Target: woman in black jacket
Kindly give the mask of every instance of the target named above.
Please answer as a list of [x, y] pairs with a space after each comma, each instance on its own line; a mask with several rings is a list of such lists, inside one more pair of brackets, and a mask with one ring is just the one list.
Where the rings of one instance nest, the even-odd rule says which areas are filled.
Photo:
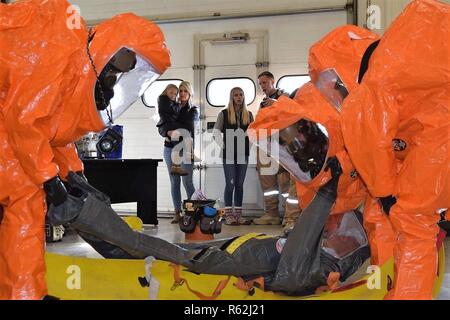
[[244, 182], [248, 165], [248, 161], [250, 149], [248, 137], [246, 133], [248, 127], [253, 120], [253, 115], [246, 107], [244, 91], [239, 87], [235, 87], [230, 92], [230, 97], [228, 107], [222, 110], [219, 114], [213, 130], [215, 141], [219, 143], [222, 147], [222, 151], [223, 165], [226, 185], [224, 193], [225, 211], [225, 223], [228, 225], [233, 225], [250, 224], [250, 222], [242, 217], [242, 210], [244, 187]]
[[175, 210], [175, 217], [172, 223], [177, 223], [181, 216], [181, 191], [180, 186], [181, 182], [180, 175], [183, 175], [182, 180], [188, 198], [190, 198], [195, 191], [192, 179], [193, 167], [193, 150], [194, 130], [195, 122], [198, 121], [198, 112], [197, 107], [192, 106], [191, 100], [193, 93], [191, 84], [184, 80], [177, 89], [178, 93], [178, 102], [171, 100], [165, 89], [166, 94], [159, 97], [158, 109], [160, 120], [157, 125], [161, 136], [165, 137], [164, 148], [164, 159], [169, 170], [171, 186], [171, 191], [172, 199]]

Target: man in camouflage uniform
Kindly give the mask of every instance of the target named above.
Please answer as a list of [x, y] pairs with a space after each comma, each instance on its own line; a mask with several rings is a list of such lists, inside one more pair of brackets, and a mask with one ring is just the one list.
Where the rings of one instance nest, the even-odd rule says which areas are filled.
[[[259, 225], [276, 225], [280, 224], [280, 217], [278, 209], [279, 205], [279, 195], [281, 194], [285, 200], [284, 206], [285, 210], [284, 218], [282, 223], [283, 227], [283, 231], [288, 231], [292, 229], [301, 211], [299, 205], [296, 192], [295, 182], [287, 171], [280, 166], [277, 173], [273, 174], [264, 173], [264, 169], [269, 170], [271, 163], [270, 158], [258, 149], [257, 160], [257, 168], [259, 178], [264, 195], [264, 216], [254, 219], [253, 223]], [[271, 105], [275, 101], [282, 95], [289, 95], [282, 90], [275, 87], [275, 82], [273, 74], [267, 71], [263, 71], [258, 77], [258, 82], [262, 91], [266, 94], [260, 105], [260, 109], [264, 108]]]

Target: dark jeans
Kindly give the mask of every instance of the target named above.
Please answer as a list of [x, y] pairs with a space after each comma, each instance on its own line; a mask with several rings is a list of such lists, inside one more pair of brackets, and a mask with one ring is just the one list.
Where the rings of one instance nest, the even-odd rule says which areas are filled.
[[225, 187], [224, 196], [225, 206], [229, 207], [233, 206], [233, 191], [234, 193], [234, 206], [238, 207], [242, 207], [243, 199], [243, 187], [247, 169], [248, 165], [248, 159], [245, 164], [239, 164], [235, 163], [231, 164], [227, 164], [225, 159], [222, 161], [224, 162], [223, 166], [224, 170], [226, 186]]

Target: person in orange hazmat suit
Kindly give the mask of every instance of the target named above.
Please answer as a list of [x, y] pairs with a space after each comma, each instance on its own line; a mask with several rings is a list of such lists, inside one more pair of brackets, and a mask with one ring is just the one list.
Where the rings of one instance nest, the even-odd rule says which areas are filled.
[[387, 299], [431, 299], [437, 267], [436, 237], [438, 233], [439, 212], [450, 207], [450, 50], [449, 42], [450, 34], [450, 5], [432, 0], [412, 1], [389, 27], [368, 62], [368, 68], [359, 86], [349, 94], [342, 106], [342, 127], [344, 140], [351, 159], [365, 183], [371, 195], [380, 199], [384, 212], [388, 215], [396, 234], [396, 241], [394, 250], [395, 270], [394, 288], [387, 295]]
[[[318, 123], [326, 130], [329, 141], [329, 146], [327, 152], [327, 157], [337, 157], [342, 168], [343, 172], [339, 180], [338, 195], [331, 214], [341, 213], [358, 208], [364, 202], [364, 226], [368, 233], [371, 249], [372, 263], [380, 265], [387, 261], [392, 255], [393, 239], [393, 232], [387, 217], [382, 214], [380, 205], [369, 196], [365, 187], [345, 149], [340, 126], [341, 117], [340, 113], [343, 100], [347, 94], [357, 86], [357, 81], [361, 60], [365, 52], [370, 45], [378, 40], [378, 36], [363, 28], [348, 25], [335, 29], [311, 47], [309, 62], [311, 81], [297, 90], [294, 99], [283, 98], [273, 104], [272, 108], [260, 111], [251, 127], [253, 129], [278, 129], [282, 138], [284, 130], [295, 124], [307, 121]], [[298, 171], [298, 166], [286, 164], [280, 152], [279, 161], [281, 165], [290, 167], [296, 172], [298, 196], [301, 207], [306, 208], [317, 192], [330, 178], [329, 172], [325, 172], [322, 167], [315, 169], [314, 177], [308, 177]], [[304, 160], [306, 164], [311, 160], [307, 156]], [[299, 139], [305, 148], [305, 141]], [[305, 164], [305, 172], [309, 171]]]
[[77, 155], [73, 142], [89, 131], [99, 131], [108, 126], [136, 100], [150, 84], [170, 66], [170, 56], [162, 33], [156, 25], [133, 14], [118, 15], [89, 30], [81, 18], [79, 27], [67, 24], [69, 3], [63, 0], [30, 0], [0, 5], [0, 201], [3, 212], [0, 228], [0, 299], [39, 299], [46, 296], [44, 249], [44, 224], [47, 208], [63, 208], [69, 210], [76, 205], [76, 199], [68, 194], [62, 182], [70, 172], [83, 172], [83, 165]]

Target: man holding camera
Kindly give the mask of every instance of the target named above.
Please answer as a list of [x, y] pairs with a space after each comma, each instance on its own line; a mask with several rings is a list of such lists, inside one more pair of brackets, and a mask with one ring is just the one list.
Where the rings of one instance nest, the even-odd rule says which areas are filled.
[[[267, 155], [258, 150], [257, 159], [257, 168], [259, 178], [264, 195], [264, 215], [253, 220], [254, 224], [261, 225], [279, 225], [280, 221], [278, 209], [280, 192], [286, 201], [284, 205], [285, 211], [283, 222], [283, 231], [288, 231], [293, 228], [295, 222], [301, 211], [297, 199], [295, 183], [291, 178], [289, 173], [280, 166], [276, 173], [272, 174], [263, 171], [270, 171], [271, 161]], [[288, 94], [282, 90], [275, 87], [275, 80], [273, 74], [268, 71], [264, 71], [258, 77], [258, 83], [265, 96], [260, 105], [260, 109], [270, 106], [282, 95], [288, 96]]]

